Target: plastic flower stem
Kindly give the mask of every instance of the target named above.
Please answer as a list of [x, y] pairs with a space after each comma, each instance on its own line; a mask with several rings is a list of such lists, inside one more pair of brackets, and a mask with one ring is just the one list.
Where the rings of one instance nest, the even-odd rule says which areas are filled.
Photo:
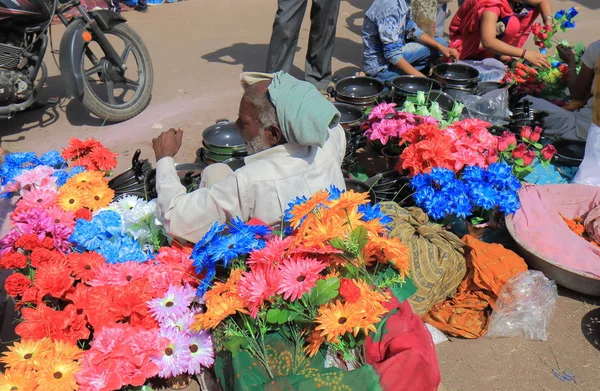
[[256, 357], [263, 365], [268, 374], [271, 379], [275, 378], [274, 377], [266, 359], [266, 351], [264, 341], [264, 336], [261, 332], [261, 338], [259, 339], [260, 345], [257, 342], [257, 338], [253, 332], [250, 323], [249, 325], [248, 317], [244, 314], [240, 314], [244, 323], [245, 327], [249, 331], [251, 338], [250, 342], [254, 349]]

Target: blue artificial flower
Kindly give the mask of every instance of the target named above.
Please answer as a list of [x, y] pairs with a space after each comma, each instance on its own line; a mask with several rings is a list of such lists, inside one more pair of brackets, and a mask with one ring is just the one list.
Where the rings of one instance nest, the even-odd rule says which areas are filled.
[[564, 30], [574, 28], [576, 26], [574, 21], [568, 20], [566, 21], [565, 21], [561, 24], [561, 28]]
[[252, 239], [244, 235], [238, 234], [233, 235], [226, 235], [220, 237], [210, 244], [207, 250], [213, 261], [221, 261], [225, 268], [232, 260], [249, 253], [254, 250], [255, 240]]
[[435, 220], [441, 219], [450, 214], [448, 207], [449, 201], [448, 197], [441, 192], [436, 192], [430, 200], [425, 204], [425, 208], [428, 214]]
[[[576, 8], [572, 7], [566, 12], [566, 14], [567, 20], [570, 21], [576, 16], [579, 14], [579, 13]], [[574, 23], [573, 26], [574, 28]]]
[[105, 257], [107, 262], [112, 264], [119, 263], [123, 263], [129, 261], [143, 262], [147, 259], [147, 255], [142, 250], [139, 244], [131, 235], [125, 234], [120, 234], [112, 239], [103, 241], [99, 248], [97, 250], [98, 253]]
[[505, 163], [494, 163], [490, 164], [487, 170], [486, 181], [495, 186], [504, 187], [504, 184], [508, 182], [512, 178], [514, 178], [511, 167]]
[[445, 168], [437, 167], [432, 169], [430, 173], [430, 177], [438, 184], [443, 187], [455, 181], [456, 179], [454, 171]]
[[93, 217], [92, 222], [97, 226], [100, 231], [105, 233], [107, 237], [121, 234], [122, 230], [122, 223], [121, 216], [117, 212], [110, 210], [104, 210], [99, 213]]
[[55, 168], [60, 169], [64, 168], [68, 165], [65, 160], [58, 151], [54, 150], [50, 150], [40, 157], [41, 164]]
[[200, 297], [203, 297], [206, 292], [212, 285], [212, 281], [216, 273], [216, 269], [208, 269], [204, 277], [197, 288], [196, 295]]
[[553, 61], [551, 65], [552, 65], [552, 67], [556, 68], [560, 67], [563, 63], [559, 61]]
[[33, 168], [41, 164], [40, 160], [37, 157], [35, 153], [31, 152], [17, 152], [8, 154], [5, 158], [5, 164], [13, 165], [22, 168], [28, 167]]
[[375, 219], [379, 219], [381, 225], [386, 225], [392, 222], [392, 218], [380, 210], [380, 206], [378, 203], [374, 206], [368, 204], [358, 205], [358, 212], [363, 214], [362, 220], [367, 222]]
[[229, 232], [232, 234], [240, 234], [248, 236], [254, 239], [256, 236], [263, 237], [268, 236], [271, 232], [271, 228], [265, 225], [249, 225], [243, 222], [239, 217], [235, 217], [229, 224]]
[[307, 197], [303, 196], [298, 196], [300, 197], [297, 197], [289, 203], [288, 202], [288, 207], [285, 212], [284, 215], [284, 220], [289, 222], [292, 218], [293, 217], [291, 213], [295, 206], [303, 204], [307, 202], [308, 201]]
[[471, 184], [469, 191], [469, 196], [474, 204], [484, 209], [491, 209], [495, 208], [498, 204], [500, 200], [498, 191], [494, 187], [487, 185], [489, 184], [475, 182]]
[[291, 227], [286, 227], [284, 230], [284, 234], [285, 236], [289, 236], [293, 234], [293, 228]]
[[539, 50], [541, 54], [545, 55], [547, 54], [547, 50], [546, 48], [542, 48]]
[[190, 258], [196, 261], [202, 262], [205, 256], [208, 256], [206, 250], [208, 246], [224, 229], [226, 225], [221, 225], [217, 220], [211, 227], [208, 232], [204, 235], [200, 241], [196, 243], [192, 252]]
[[341, 190], [335, 186], [333, 185], [332, 184], [329, 188], [329, 195], [328, 200], [330, 201], [334, 201], [339, 199], [341, 195], [341, 194], [345, 192], [345, 190]]
[[435, 193], [435, 190], [431, 187], [423, 187], [416, 190], [415, 191], [413, 195], [413, 199], [414, 199], [417, 206], [423, 206], [426, 202], [432, 198]]
[[98, 249], [103, 242], [107, 239], [106, 235], [102, 232], [98, 226], [91, 221], [84, 219], [78, 219], [72, 234], [68, 240], [90, 251]]
[[60, 187], [64, 185], [69, 178], [70, 176], [68, 172], [64, 170], [57, 170], [51, 175], [57, 178], [56, 180], [56, 184]]
[[515, 191], [507, 190], [502, 190], [499, 195], [500, 199], [499, 210], [506, 214], [512, 214], [516, 212], [520, 207], [520, 203], [518, 195]]
[[478, 166], [468, 166], [464, 168], [462, 175], [462, 179], [468, 181], [480, 181], [484, 180], [486, 172], [484, 169]]
[[564, 10], [560, 10], [554, 14], [556, 15], [554, 16], [555, 20], [560, 20], [566, 13], [566, 11]]
[[410, 181], [410, 183], [413, 188], [413, 189], [417, 190], [424, 187], [428, 187], [432, 186], [433, 182], [432, 177], [428, 174], [416, 174]]
[[458, 217], [465, 218], [471, 215], [473, 208], [472, 202], [471, 201], [466, 194], [462, 194], [454, 198], [454, 203], [453, 214]]
[[70, 176], [71, 177], [80, 173], [86, 171], [84, 167], [80, 166], [76, 166], [71, 169]]

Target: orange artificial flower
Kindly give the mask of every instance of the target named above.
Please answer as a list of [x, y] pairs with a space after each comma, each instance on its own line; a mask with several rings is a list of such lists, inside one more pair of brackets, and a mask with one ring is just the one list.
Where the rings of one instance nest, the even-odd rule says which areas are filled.
[[324, 305], [319, 308], [319, 314], [315, 320], [317, 324], [316, 330], [320, 331], [322, 336], [329, 342], [333, 342], [339, 340], [340, 337], [349, 332], [359, 325], [360, 318], [356, 312], [353, 304], [343, 303], [338, 300], [334, 303], [331, 303]]
[[300, 224], [300, 221], [306, 216], [312, 213], [319, 205], [327, 203], [327, 198], [329, 197], [329, 193], [324, 190], [320, 190], [313, 195], [308, 201], [303, 204], [297, 205], [292, 209], [291, 214], [293, 216], [290, 221], [293, 228], [297, 228]]
[[307, 345], [304, 349], [305, 353], [310, 357], [315, 356], [319, 350], [321, 346], [325, 341], [325, 338], [323, 338], [318, 330], [313, 330], [306, 338]]

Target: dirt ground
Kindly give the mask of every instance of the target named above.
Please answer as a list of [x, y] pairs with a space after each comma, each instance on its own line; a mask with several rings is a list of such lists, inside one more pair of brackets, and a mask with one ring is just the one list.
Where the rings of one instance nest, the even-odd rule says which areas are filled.
[[[44, 96], [59, 98], [59, 103], [33, 112], [21, 114], [9, 121], [0, 120], [0, 134], [3, 147], [11, 151], [30, 151], [41, 152], [66, 145], [70, 137], [96, 137], [121, 156], [117, 173], [127, 168], [134, 151], [140, 147], [143, 157], [152, 158], [151, 139], [171, 126], [185, 128], [184, 147], [178, 156], [177, 161], [192, 161], [201, 142], [201, 131], [220, 118], [235, 120], [241, 91], [238, 80], [241, 71], [263, 71], [277, 0], [222, 0], [218, 1], [192, 0], [154, 7], [147, 14], [129, 13], [125, 14], [131, 26], [142, 36], [150, 50], [154, 64], [155, 82], [152, 104], [144, 113], [125, 123], [107, 126], [91, 116], [79, 102], [66, 99], [60, 77], [50, 55], [45, 59], [51, 73]], [[488, 340], [453, 340], [437, 346], [443, 381], [443, 389], [448, 391], [491, 390], [600, 390], [600, 354], [598, 350], [599, 320], [598, 300], [562, 290], [550, 324], [548, 342], [535, 342], [518, 339]], [[359, 35], [363, 14], [371, 0], [342, 1], [334, 59], [334, 69], [340, 76], [353, 74], [360, 66], [362, 46]], [[573, 43], [581, 41], [587, 44], [600, 37], [600, 0], [563, 1], [551, 0], [555, 9], [579, 6], [581, 14], [577, 20], [578, 27], [564, 35]], [[309, 25], [305, 22], [301, 33], [294, 74], [302, 77]], [[554, 369], [565, 370], [575, 375], [577, 383], [563, 382], [552, 373]], [[63, 28], [58, 26], [53, 29], [54, 49], [58, 47]]]

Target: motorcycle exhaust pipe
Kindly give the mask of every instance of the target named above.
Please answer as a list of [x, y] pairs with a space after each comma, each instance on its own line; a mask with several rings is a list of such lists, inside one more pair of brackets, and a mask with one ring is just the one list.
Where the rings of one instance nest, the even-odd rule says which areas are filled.
[[31, 94], [27, 101], [17, 104], [13, 104], [6, 106], [0, 107], [0, 117], [5, 117], [9, 120], [15, 113], [26, 110], [30, 106], [32, 105], [35, 100], [35, 94]]

